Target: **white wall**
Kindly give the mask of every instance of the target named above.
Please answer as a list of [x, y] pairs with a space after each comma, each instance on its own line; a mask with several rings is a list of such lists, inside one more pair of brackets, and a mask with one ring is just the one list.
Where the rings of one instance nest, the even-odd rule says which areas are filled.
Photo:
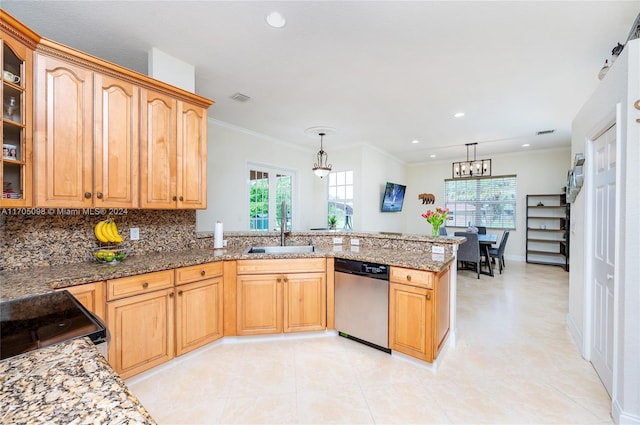
[[369, 231], [403, 232], [407, 213], [406, 207], [408, 204], [406, 195], [402, 212], [381, 212], [381, 205], [386, 183], [390, 182], [407, 185], [406, 176], [406, 164], [392, 157], [387, 154], [369, 146], [364, 146], [362, 154], [362, 186], [360, 213], [362, 224], [358, 229]]
[[640, 102], [640, 38], [629, 42], [598, 87], [574, 119], [572, 130], [572, 154], [584, 152], [586, 156], [586, 170], [584, 186], [572, 206], [572, 237], [571, 242], [572, 262], [571, 263], [568, 326], [584, 357], [590, 359], [590, 349], [592, 318], [591, 310], [590, 257], [592, 242], [591, 232], [593, 216], [590, 206], [589, 192], [591, 188], [590, 142], [610, 123], [617, 121], [619, 148], [617, 172], [618, 201], [616, 215], [616, 264], [614, 282], [614, 344], [612, 404], [612, 415], [616, 423], [640, 423], [640, 326], [640, 291], [639, 287], [640, 265], [638, 254], [640, 250], [640, 192], [638, 188], [640, 173], [638, 166], [640, 159], [640, 125], [636, 121], [640, 116], [640, 111], [633, 106], [635, 102]]
[[[207, 210], [197, 211], [197, 231], [213, 231], [215, 222], [219, 220], [223, 222], [225, 231], [248, 231], [248, 185], [247, 166], [249, 162], [293, 170], [298, 175], [298, 185], [294, 194], [293, 206], [296, 213], [293, 217], [293, 230], [305, 230], [311, 227], [326, 226], [326, 199], [323, 182], [315, 176], [311, 170], [316, 154], [311, 150], [305, 150], [296, 146], [228, 125], [219, 121], [209, 118], [208, 125], [207, 202]], [[319, 210], [325, 211], [324, 215], [320, 217]]]
[[[197, 211], [197, 231], [213, 231], [215, 221], [223, 221], [225, 231], [248, 231], [247, 174], [247, 162], [263, 164], [295, 171], [298, 177], [298, 185], [294, 198], [293, 230], [301, 231], [316, 227], [327, 227], [327, 194], [326, 179], [320, 179], [313, 174], [311, 168], [316, 158], [315, 145], [311, 144], [308, 150], [224, 123], [210, 118], [208, 122], [208, 173], [207, 192], [208, 206], [206, 210]], [[406, 180], [405, 164], [368, 145], [359, 145], [346, 148], [327, 150], [333, 171], [354, 170], [354, 207], [353, 230], [368, 231], [402, 231], [404, 213], [380, 213], [381, 197], [386, 181], [403, 184]]]
[[[570, 149], [565, 149], [538, 151], [527, 151], [506, 155], [492, 156], [492, 176], [517, 174], [516, 230], [510, 233], [505, 253], [507, 259], [524, 261], [525, 257], [526, 221], [526, 194], [561, 194], [566, 181], [567, 172], [570, 167]], [[420, 215], [428, 210], [437, 207], [444, 207], [444, 179], [451, 178], [451, 171], [452, 161], [442, 161], [433, 163], [408, 166], [408, 178], [409, 184], [405, 201], [405, 206], [407, 214], [404, 231], [408, 233], [421, 234], [430, 234], [431, 226]], [[434, 205], [424, 205], [418, 198], [419, 193], [430, 193], [435, 195], [436, 201]], [[488, 233], [495, 233], [501, 236], [503, 230], [494, 230], [488, 229]]]
[[154, 47], [148, 53], [148, 75], [156, 79], [194, 93], [195, 91], [195, 67], [170, 55]]

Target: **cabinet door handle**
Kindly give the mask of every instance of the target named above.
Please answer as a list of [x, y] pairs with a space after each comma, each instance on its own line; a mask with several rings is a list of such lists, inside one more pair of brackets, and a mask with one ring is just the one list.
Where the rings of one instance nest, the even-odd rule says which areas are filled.
[[183, 195], [182, 197], [181, 195], [179, 198], [180, 201], [183, 201], [184, 199]]
[[206, 273], [203, 269], [200, 273], [201, 276], [205, 276]]
[[84, 197], [88, 199], [92, 197], [92, 196], [91, 192], [85, 192], [84, 195]]
[[284, 280], [284, 282], [288, 282], [288, 277], [285, 277]]
[[183, 292], [182, 290], [179, 290], [178, 293], [179, 296], [182, 296]]
[[178, 200], [177, 199], [177, 196], [173, 196], [172, 199], [174, 201]]
[[406, 278], [407, 281], [411, 281], [411, 275], [407, 275]]
[[102, 199], [103, 197], [103, 193], [101, 192], [97, 192], [96, 196], [98, 199]]
[[426, 295], [426, 299], [429, 300], [431, 299], [431, 293], [427, 293]]
[[279, 276], [277, 279], [278, 284], [279, 283], [281, 282], [281, 278]]
[[148, 282], [144, 282], [142, 285], [142, 288], [146, 289], [146, 287], [147, 289], [149, 285]]
[[175, 294], [173, 293], [175, 292], [171, 292], [170, 294], [169, 292], [169, 297], [173, 298]]

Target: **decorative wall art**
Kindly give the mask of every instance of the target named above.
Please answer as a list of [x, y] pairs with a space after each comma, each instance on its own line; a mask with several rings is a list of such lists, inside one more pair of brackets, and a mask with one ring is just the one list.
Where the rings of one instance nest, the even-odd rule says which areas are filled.
[[423, 194], [419, 194], [418, 197], [422, 202], [424, 204], [434, 204], [435, 202], [435, 197], [433, 194], [421, 193]]

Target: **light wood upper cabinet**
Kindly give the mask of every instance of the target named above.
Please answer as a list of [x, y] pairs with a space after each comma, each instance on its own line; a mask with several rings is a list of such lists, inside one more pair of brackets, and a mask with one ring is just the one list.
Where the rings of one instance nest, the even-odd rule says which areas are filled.
[[0, 178], [3, 190], [0, 200], [0, 207], [30, 207], [33, 203], [33, 187], [32, 183], [33, 165], [32, 160], [33, 136], [33, 103], [32, 99], [33, 73], [33, 46], [27, 30], [11, 19], [6, 20], [3, 12], [0, 22], [0, 67], [2, 71], [0, 78], [0, 101], [2, 101], [2, 116], [0, 120], [0, 131], [2, 135], [3, 153], [0, 157]]
[[36, 53], [35, 122], [35, 168], [36, 206], [87, 208], [92, 206], [93, 134], [93, 72], [86, 69], [55, 58]]
[[206, 208], [207, 108], [214, 103], [210, 100], [47, 39], [41, 37], [0, 9], [0, 60], [3, 70], [0, 97], [3, 103], [2, 131], [4, 144], [16, 146], [16, 155], [7, 154], [0, 157], [0, 176], [9, 196], [0, 199], [0, 205], [75, 208], [106, 207], [159, 209]]
[[36, 168], [37, 206], [88, 208], [93, 207], [111, 207], [134, 208], [138, 207], [139, 139], [139, 89], [132, 84], [119, 79], [103, 75], [56, 58], [38, 54], [36, 58]]
[[93, 169], [94, 175], [94, 207], [110, 207], [137, 208], [139, 204], [139, 88], [133, 84], [122, 80], [96, 73], [94, 81], [95, 92], [94, 96], [95, 114], [94, 157]]
[[206, 208], [206, 184], [207, 176], [206, 172], [207, 156], [207, 122], [206, 109], [181, 101], [178, 106], [177, 173], [177, 208]]
[[150, 90], [142, 90], [141, 99], [141, 208], [169, 209], [177, 206], [176, 174], [177, 160], [177, 128], [177, 101], [169, 96], [154, 92]]
[[207, 151], [206, 110], [202, 108], [150, 90], [142, 90], [141, 137], [141, 207], [146, 208], [169, 209], [176, 208], [206, 208], [206, 159]]

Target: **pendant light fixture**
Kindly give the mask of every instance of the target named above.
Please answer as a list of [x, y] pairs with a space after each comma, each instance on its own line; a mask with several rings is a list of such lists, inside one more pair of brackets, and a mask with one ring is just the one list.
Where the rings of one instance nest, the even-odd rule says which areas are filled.
[[[491, 176], [491, 159], [476, 160], [476, 147], [478, 143], [475, 143], [469, 143], [465, 144], [467, 151], [466, 161], [457, 162], [453, 162], [452, 167], [452, 178], [468, 178], [484, 176]], [[473, 145], [473, 159], [471, 160], [469, 156], [469, 148]]]
[[328, 163], [328, 157], [327, 153], [323, 149], [323, 137], [327, 134], [323, 132], [319, 132], [320, 140], [321, 144], [319, 152], [317, 154], [317, 161], [314, 165], [313, 170], [316, 176], [323, 178], [327, 176], [333, 167]]

